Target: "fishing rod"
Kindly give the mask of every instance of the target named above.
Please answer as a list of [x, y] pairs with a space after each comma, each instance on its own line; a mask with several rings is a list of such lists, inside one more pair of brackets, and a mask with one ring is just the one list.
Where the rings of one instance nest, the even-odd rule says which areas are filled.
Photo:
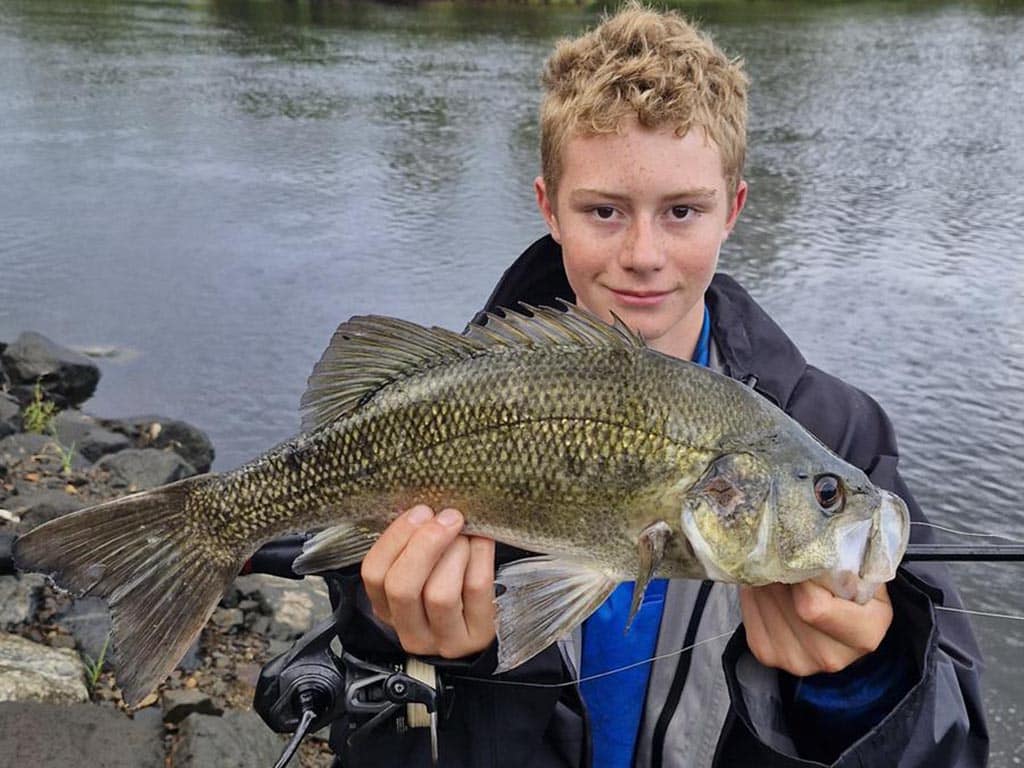
[[901, 562], [920, 561], [965, 562], [1024, 562], [1024, 544], [977, 545], [971, 544], [909, 544]]

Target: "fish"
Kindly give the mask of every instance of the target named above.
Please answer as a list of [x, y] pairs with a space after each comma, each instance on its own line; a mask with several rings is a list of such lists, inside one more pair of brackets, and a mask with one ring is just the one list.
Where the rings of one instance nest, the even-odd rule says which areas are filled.
[[634, 581], [633, 613], [652, 578], [710, 579], [750, 585], [815, 579], [843, 598], [865, 602], [880, 584], [893, 578], [910, 534], [907, 507], [897, 495], [874, 487], [863, 472], [840, 459], [775, 405], [740, 382], [698, 365], [657, 352], [617, 317], [611, 323], [569, 303], [494, 313], [460, 333], [383, 316], [356, 316], [339, 326], [311, 375], [301, 402], [302, 424], [299, 434], [231, 472], [203, 474], [100, 504], [45, 523], [17, 539], [13, 553], [19, 569], [46, 573], [62, 590], [105, 597], [110, 609], [117, 680], [126, 704], [134, 707], [166, 677], [192, 644], [245, 562], [262, 544], [288, 533], [317, 531], [292, 565], [297, 573], [308, 574], [357, 563], [400, 512], [418, 503], [461, 510], [466, 533], [489, 537], [537, 555], [505, 565], [496, 576], [497, 673], [516, 667], [573, 630], [623, 581]]

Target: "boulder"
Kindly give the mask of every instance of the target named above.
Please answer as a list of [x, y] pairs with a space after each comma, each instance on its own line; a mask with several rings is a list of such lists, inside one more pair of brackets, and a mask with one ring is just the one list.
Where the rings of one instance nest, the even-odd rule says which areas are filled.
[[[90, 462], [75, 450], [66, 451], [53, 437], [32, 433], [18, 433], [0, 439], [0, 465], [9, 468], [19, 465], [54, 473], [62, 471], [66, 460], [71, 471], [76, 472], [84, 470], [90, 466]], [[33, 488], [31, 483], [17, 484], [20, 492], [32, 492]]]
[[13, 553], [13, 544], [17, 534], [8, 529], [0, 529], [0, 573], [12, 574], [14, 570]]
[[110, 471], [110, 484], [115, 487], [125, 487], [131, 490], [140, 490], [149, 489], [197, 474], [195, 468], [175, 452], [148, 448], [146, 449], [128, 449], [104, 457], [94, 466]]
[[53, 649], [12, 634], [0, 633], [0, 701], [32, 701], [62, 704], [88, 701], [89, 696], [85, 684], [85, 667], [75, 652], [65, 649]]
[[198, 689], [169, 689], [162, 692], [161, 701], [164, 722], [176, 724], [181, 722], [193, 714], [212, 715], [220, 715], [224, 710], [217, 706], [209, 695]]
[[236, 631], [243, 627], [245, 619], [243, 611], [239, 608], [218, 608], [214, 612], [211, 618], [212, 623], [223, 631], [227, 632]]
[[19, 433], [0, 439], [0, 464], [10, 467], [29, 459], [35, 455], [47, 453], [55, 450], [56, 446], [52, 438], [43, 435], [31, 433]]
[[132, 447], [132, 443], [126, 435], [106, 429], [94, 418], [74, 409], [59, 412], [54, 418], [53, 423], [56, 438], [63, 447], [72, 447], [90, 462], [95, 462], [105, 455], [118, 452]]
[[150, 716], [146, 710], [136, 713], [134, 720], [112, 708], [81, 704], [59, 706], [46, 703], [25, 702], [11, 703], [0, 703], [0, 742], [3, 746], [0, 765], [39, 768], [64, 768], [68, 766], [101, 766], [105, 768], [164, 768], [163, 732], [159, 719]]
[[0, 438], [19, 432], [22, 428], [21, 411], [21, 407], [18, 401], [5, 393], [0, 392]]
[[0, 576], [0, 630], [7, 629], [30, 620], [35, 614], [36, 607], [45, 582], [45, 577], [39, 574], [24, 574], [20, 576], [10, 575]]
[[234, 583], [242, 595], [259, 602], [270, 619], [266, 626], [257, 628], [261, 635], [265, 631], [271, 639], [290, 640], [299, 637], [332, 613], [326, 585], [321, 578], [311, 577], [300, 580], [292, 580], [261, 574], [253, 574], [237, 578]]
[[274, 734], [253, 711], [230, 710], [221, 717], [193, 714], [183, 721], [180, 727], [180, 739], [174, 754], [173, 765], [177, 768], [249, 768], [253, 766], [274, 765], [285, 747], [282, 738]]
[[41, 524], [82, 508], [86, 505], [77, 497], [60, 490], [42, 488], [22, 489], [18, 496], [11, 497], [5, 504], [22, 519], [17, 529], [20, 533], [24, 533]]
[[73, 350], [60, 346], [43, 335], [33, 332], [24, 332], [2, 352], [1, 361], [7, 376], [15, 387], [33, 386], [38, 382], [47, 396], [57, 395], [73, 406], [82, 403], [94, 393], [100, 377], [100, 370], [89, 358]]
[[207, 472], [211, 468], [215, 453], [211, 441], [203, 431], [183, 421], [172, 419], [157, 415], [146, 415], [122, 419], [102, 420], [103, 425], [112, 430], [126, 435], [139, 447], [170, 448], [200, 472]]
[[105, 656], [104, 645], [108, 643], [108, 638], [111, 628], [110, 614], [106, 603], [102, 598], [86, 596], [73, 601], [71, 605], [55, 619], [56, 623], [74, 637], [75, 643], [82, 655], [97, 661], [104, 654], [104, 668], [110, 668], [111, 651], [108, 645]]

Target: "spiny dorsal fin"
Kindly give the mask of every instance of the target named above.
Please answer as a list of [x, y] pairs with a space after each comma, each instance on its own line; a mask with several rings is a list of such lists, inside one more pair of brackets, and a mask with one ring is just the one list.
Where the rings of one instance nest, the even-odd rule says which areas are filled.
[[555, 346], [596, 347], [620, 346], [643, 347], [643, 340], [616, 317], [614, 325], [607, 324], [591, 313], [561, 301], [563, 309], [520, 305], [527, 314], [508, 312], [503, 315], [487, 313], [485, 326], [470, 325], [462, 335], [442, 328], [427, 328], [401, 319], [379, 316], [357, 316], [339, 326], [323, 356], [314, 368], [301, 401], [303, 431], [311, 431], [333, 422], [368, 400], [376, 392], [391, 383], [432, 368], [449, 364], [500, 348], [529, 348]]

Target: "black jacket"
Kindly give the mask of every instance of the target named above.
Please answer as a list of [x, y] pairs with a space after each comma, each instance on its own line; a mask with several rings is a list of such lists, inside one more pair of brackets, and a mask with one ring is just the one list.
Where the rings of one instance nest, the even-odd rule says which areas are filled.
[[[872, 731], [842, 752], [835, 766], [883, 766], [985, 766], [988, 742], [979, 687], [980, 653], [968, 623], [961, 615], [935, 611], [933, 605], [960, 605], [948, 575], [943, 567], [919, 564], [903, 569], [890, 587], [894, 608], [893, 627], [912, 667], [913, 685], [896, 707]], [[913, 519], [923, 517], [897, 470], [897, 447], [891, 424], [880, 406], [862, 392], [809, 365], [789, 338], [735, 281], [719, 273], [707, 291], [714, 340], [723, 372], [749, 385], [790, 414], [847, 461], [863, 469], [877, 486], [897, 492], [908, 504]], [[450, 671], [446, 678], [453, 688], [439, 738], [442, 766], [559, 768], [589, 764], [586, 714], [576, 687], [538, 688], [488, 685], [494, 663], [494, 649]], [[786, 766], [815, 765], [794, 756], [801, 724], [781, 722], [778, 708], [764, 705], [774, 693], [753, 674], [742, 680], [737, 667], [762, 670], [749, 653], [741, 625], [721, 656], [730, 700], [714, 753], [713, 766]], [[575, 299], [564, 274], [559, 246], [548, 236], [536, 242], [508, 269], [487, 303], [486, 310], [519, 304], [552, 305], [556, 299]], [[672, 676], [659, 687], [669, 693], [656, 702], [648, 701], [643, 754], [651, 765], [673, 765], [671, 717], [687, 681], [691, 659], [688, 653], [651, 673]], [[387, 729], [346, 754], [338, 728], [332, 742], [348, 765], [430, 765], [426, 732], [413, 730], [399, 737]], [[499, 679], [535, 682], [560, 682], [570, 680], [564, 650], [554, 646]], [[349, 648], [371, 654], [394, 647], [394, 638], [374, 623], [365, 604], [341, 637]], [[698, 589], [689, 614], [676, 621], [697, 628], [711, 585]], [[912, 541], [929, 541], [928, 529], [913, 527]]]

